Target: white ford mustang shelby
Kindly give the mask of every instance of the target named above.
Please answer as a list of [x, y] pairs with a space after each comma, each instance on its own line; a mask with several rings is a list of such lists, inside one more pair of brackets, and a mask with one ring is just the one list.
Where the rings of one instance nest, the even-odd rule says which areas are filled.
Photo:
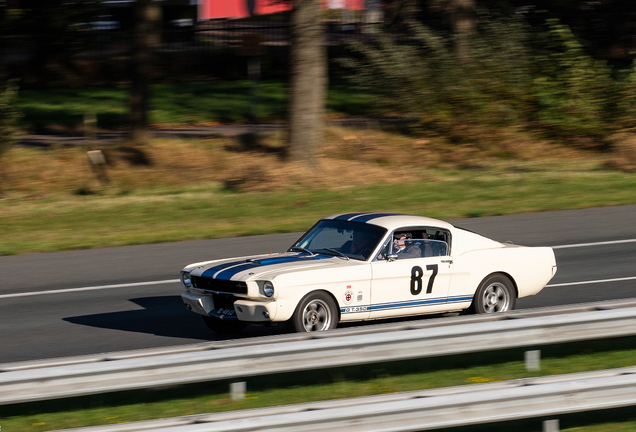
[[299, 333], [334, 329], [339, 322], [466, 310], [475, 313], [495, 313], [514, 309], [516, 298], [537, 294], [550, 280], [557, 270], [554, 253], [550, 247], [526, 247], [500, 243], [442, 221], [424, 217], [385, 213], [350, 213], [330, 216], [320, 220], [284, 253], [219, 260], [190, 264], [181, 271], [181, 281], [186, 290], [181, 296], [187, 308], [203, 316], [205, 323], [213, 330], [224, 333], [238, 332], [248, 324], [265, 324], [287, 322]]

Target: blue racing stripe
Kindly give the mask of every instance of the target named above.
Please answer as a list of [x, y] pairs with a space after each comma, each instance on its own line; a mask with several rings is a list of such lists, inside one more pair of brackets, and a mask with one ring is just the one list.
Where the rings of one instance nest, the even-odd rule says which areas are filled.
[[203, 272], [201, 276], [204, 277], [212, 278], [214, 274], [215, 274], [220, 271], [226, 269], [230, 267], [236, 266], [246, 262], [244, 259], [243, 260], [230, 262], [221, 264], [213, 267], [211, 267]]
[[216, 279], [230, 280], [233, 276], [243, 271], [252, 269], [256, 267], [261, 267], [258, 263], [247, 262], [247, 263], [226, 269], [217, 274], [215, 278]]
[[360, 222], [368, 222], [374, 219], [375, 219], [388, 216], [392, 216], [401, 215], [397, 213], [370, 213], [368, 214], [363, 214], [359, 216], [354, 217], [350, 219], [351, 221]]
[[358, 212], [356, 213], [350, 213], [342, 214], [334, 218], [333, 220], [338, 220], [347, 221], [353, 218], [363, 215], [369, 214], [369, 212], [361, 213], [363, 212]]
[[329, 255], [316, 255], [306, 256], [301, 255], [297, 256], [287, 256], [267, 258], [255, 260], [247, 260], [235, 261], [212, 267], [202, 273], [202, 277], [213, 278], [215, 274], [217, 274], [216, 279], [230, 280], [234, 276], [239, 273], [248, 270], [265, 266], [287, 263], [319, 260], [333, 258]]
[[373, 311], [399, 309], [415, 307], [430, 305], [442, 304], [446, 303], [447, 299], [445, 298], [440, 298], [436, 299], [424, 300], [388, 303], [375, 305], [370, 306], [369, 310]]
[[365, 223], [370, 221], [374, 219], [388, 216], [403, 215], [398, 213], [374, 212], [359, 212], [355, 213], [350, 213], [342, 214], [334, 218], [334, 220], [350, 221], [361, 222]]
[[[410, 300], [398, 302], [383, 303], [375, 305], [370, 305], [358, 307], [341, 307], [340, 312], [343, 313], [358, 313], [388, 310], [394, 310], [415, 307], [435, 305], [450, 303], [459, 303], [471, 301], [473, 297], [472, 295], [465, 295], [461, 296], [457, 296], [448, 298], [441, 298], [421, 300]], [[353, 309], [353, 311], [347, 311]]]
[[305, 256], [307, 257], [299, 256], [287, 256], [283, 257], [278, 257], [261, 259], [252, 261], [258, 263], [261, 265], [270, 265], [284, 263], [302, 261], [320, 259], [325, 258], [329, 258], [324, 256]]
[[461, 302], [472, 301], [472, 300], [474, 296], [472, 295], [464, 295], [466, 296], [461, 296], [449, 297], [448, 302], [451, 303], [456, 303]]

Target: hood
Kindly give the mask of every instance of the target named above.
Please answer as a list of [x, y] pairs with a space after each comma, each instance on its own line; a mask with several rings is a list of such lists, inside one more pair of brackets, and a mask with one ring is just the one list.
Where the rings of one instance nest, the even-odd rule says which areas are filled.
[[341, 258], [322, 254], [311, 255], [293, 252], [271, 255], [259, 255], [247, 257], [221, 260], [197, 264], [192, 267], [191, 276], [195, 276], [214, 279], [240, 281], [256, 280], [262, 278], [270, 279], [279, 274], [303, 270], [310, 268], [322, 267], [343, 264], [349, 262]]

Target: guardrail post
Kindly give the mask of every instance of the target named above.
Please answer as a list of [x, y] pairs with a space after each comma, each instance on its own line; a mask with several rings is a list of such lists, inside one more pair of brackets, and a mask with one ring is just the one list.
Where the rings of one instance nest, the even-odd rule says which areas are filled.
[[527, 371], [540, 371], [540, 362], [541, 350], [531, 350], [525, 352], [525, 366]]
[[559, 432], [559, 420], [557, 419], [552, 419], [550, 420], [545, 420], [543, 423], [543, 432]]
[[242, 381], [243, 382], [234, 382], [230, 383], [230, 392], [231, 398], [233, 401], [237, 400], [241, 400], [245, 399], [246, 386], [246, 382]]

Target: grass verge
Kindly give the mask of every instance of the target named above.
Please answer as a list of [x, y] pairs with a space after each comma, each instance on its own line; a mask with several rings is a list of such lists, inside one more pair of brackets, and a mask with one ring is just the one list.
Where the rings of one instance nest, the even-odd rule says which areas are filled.
[[[149, 115], [151, 123], [163, 125], [177, 125], [181, 126], [244, 122], [249, 118], [252, 111], [251, 100], [252, 82], [246, 80], [216, 81], [186, 82], [175, 84], [152, 84], [152, 97]], [[22, 125], [29, 130], [35, 131], [47, 129], [75, 130], [81, 126], [85, 112], [96, 113], [98, 127], [108, 129], [127, 127], [129, 108], [129, 87], [124, 85], [112, 87], [93, 87], [70, 89], [24, 90], [19, 93], [15, 105], [23, 114]], [[268, 80], [260, 82], [257, 87], [258, 103], [255, 113], [261, 122], [269, 122], [285, 120], [287, 110], [287, 84], [283, 81]], [[327, 112], [334, 114], [360, 115], [365, 113], [368, 97], [352, 89], [343, 82], [331, 82], [327, 98]]]
[[322, 189], [294, 187], [283, 190], [256, 192], [234, 192], [215, 182], [194, 186], [153, 188], [129, 191], [114, 186], [85, 195], [44, 194], [25, 200], [19, 195], [8, 195], [0, 201], [0, 231], [4, 240], [0, 245], [0, 255], [6, 255], [238, 236], [300, 231], [306, 230], [318, 219], [329, 214], [352, 211], [391, 211], [423, 215], [444, 219], [536, 212], [629, 204], [636, 203], [636, 179], [633, 175], [603, 170], [579, 171], [576, 164], [563, 163], [558, 169], [528, 167], [520, 172], [517, 166], [492, 167], [477, 173], [469, 170], [425, 170], [423, 178], [400, 184], [386, 183], [367, 186], [343, 183], [341, 187]]
[[[15, 405], [0, 407], [0, 419], [3, 429], [10, 431], [40, 431], [152, 419], [325, 400], [506, 380], [529, 377], [579, 372], [636, 365], [636, 337], [592, 341], [542, 347], [541, 371], [530, 373], [525, 370], [522, 350], [518, 349], [483, 353], [323, 370], [319, 373], [296, 373], [250, 378], [248, 382], [248, 393], [245, 400], [233, 401], [228, 397], [228, 382], [207, 383], [163, 389], [156, 389]], [[636, 416], [633, 410], [614, 411], [608, 412], [594, 412], [585, 416], [564, 416], [561, 424], [562, 430], [585, 431], [610, 430], [606, 423], [621, 422], [621, 426], [613, 425], [611, 430], [635, 430]], [[523, 422], [514, 422], [514, 430], [536, 430], [541, 427], [536, 419]], [[492, 425], [459, 429], [474, 430], [505, 430], [511, 423], [504, 423], [493, 429]]]

